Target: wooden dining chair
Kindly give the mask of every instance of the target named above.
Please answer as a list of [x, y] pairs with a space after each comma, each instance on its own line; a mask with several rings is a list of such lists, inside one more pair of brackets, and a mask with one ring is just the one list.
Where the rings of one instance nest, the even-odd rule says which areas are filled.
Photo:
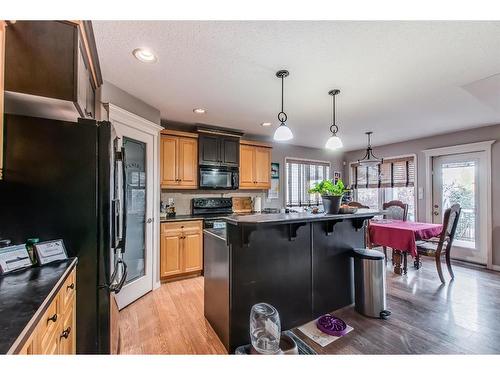
[[[384, 219], [389, 219], [406, 221], [408, 213], [408, 205], [399, 200], [391, 200], [391, 201], [383, 203], [383, 210], [388, 212], [383, 215]], [[385, 261], [387, 264], [387, 247], [383, 245], [383, 250], [385, 257]], [[391, 258], [392, 260], [392, 253]]]
[[362, 204], [358, 202], [352, 201], [348, 203], [348, 206], [353, 207], [367, 209], [371, 208], [370, 207]]
[[448, 270], [452, 279], [454, 279], [454, 274], [451, 265], [451, 261], [450, 254], [455, 234], [461, 211], [461, 208], [459, 204], [454, 204], [445, 211], [443, 218], [443, 229], [439, 237], [439, 238], [422, 241], [417, 241], [417, 253], [418, 253], [416, 261], [418, 264], [420, 255], [431, 256], [435, 258], [438, 275], [442, 283], [446, 283], [443, 275], [441, 265], [441, 257], [444, 253]]

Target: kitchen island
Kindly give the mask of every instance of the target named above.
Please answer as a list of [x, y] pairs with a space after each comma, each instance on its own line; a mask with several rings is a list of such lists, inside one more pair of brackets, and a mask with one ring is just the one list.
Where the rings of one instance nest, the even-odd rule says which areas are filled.
[[377, 210], [360, 210], [356, 213], [335, 215], [300, 213], [230, 216], [226, 218], [227, 230], [216, 232], [207, 228], [204, 232], [204, 276], [205, 280], [204, 301], [205, 315], [226, 348], [231, 354], [237, 346], [249, 343], [249, 315], [252, 304], [266, 302], [276, 307], [280, 315], [282, 330], [286, 330], [303, 324], [323, 314], [353, 304], [353, 266], [349, 251], [354, 248], [365, 247], [365, 228], [367, 220], [383, 213]]

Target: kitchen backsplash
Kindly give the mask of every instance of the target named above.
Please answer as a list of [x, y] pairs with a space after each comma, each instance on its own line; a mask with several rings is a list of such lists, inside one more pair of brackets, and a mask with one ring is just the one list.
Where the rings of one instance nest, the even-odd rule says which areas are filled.
[[170, 190], [161, 190], [161, 201], [167, 202], [169, 198], [173, 198], [177, 214], [182, 215], [191, 213], [191, 198], [198, 198], [221, 197], [262, 197], [262, 207], [265, 208], [276, 207], [277, 203], [276, 200], [267, 200], [267, 191], [241, 191], [235, 192], [227, 191], [216, 191], [196, 190], [179, 192]]

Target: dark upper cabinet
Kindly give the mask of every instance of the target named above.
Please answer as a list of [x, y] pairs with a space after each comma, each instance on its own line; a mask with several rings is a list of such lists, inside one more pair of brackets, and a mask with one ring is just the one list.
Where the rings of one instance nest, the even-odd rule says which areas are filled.
[[220, 165], [220, 137], [215, 135], [206, 135], [204, 134], [199, 136], [199, 165]]
[[225, 136], [209, 134], [200, 134], [199, 139], [199, 164], [202, 165], [237, 167], [239, 166], [239, 138], [237, 137]]
[[219, 141], [221, 142], [220, 153], [220, 157], [222, 165], [238, 167], [239, 165], [239, 138], [231, 137], [224, 137]]
[[[61, 21], [18, 21], [7, 28], [6, 36], [5, 67], [6, 112], [42, 117], [49, 117], [53, 114], [55, 119], [58, 113], [64, 113], [71, 117], [95, 118], [95, 92], [96, 86], [90, 69], [91, 63], [95, 68], [96, 62], [88, 55], [84, 38], [88, 44], [89, 36], [83, 37], [83, 31], [77, 23]], [[65, 121], [72, 118], [60, 118]]]

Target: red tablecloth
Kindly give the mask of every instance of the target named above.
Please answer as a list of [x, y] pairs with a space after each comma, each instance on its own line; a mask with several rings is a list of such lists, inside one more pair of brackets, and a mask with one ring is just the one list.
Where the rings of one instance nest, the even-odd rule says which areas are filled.
[[369, 224], [369, 230], [370, 242], [376, 245], [389, 247], [397, 250], [409, 252], [414, 258], [417, 254], [416, 241], [428, 239], [434, 237], [439, 236], [442, 230], [442, 224], [423, 223], [407, 221], [393, 220], [383, 220], [379, 222], [372, 220]]

